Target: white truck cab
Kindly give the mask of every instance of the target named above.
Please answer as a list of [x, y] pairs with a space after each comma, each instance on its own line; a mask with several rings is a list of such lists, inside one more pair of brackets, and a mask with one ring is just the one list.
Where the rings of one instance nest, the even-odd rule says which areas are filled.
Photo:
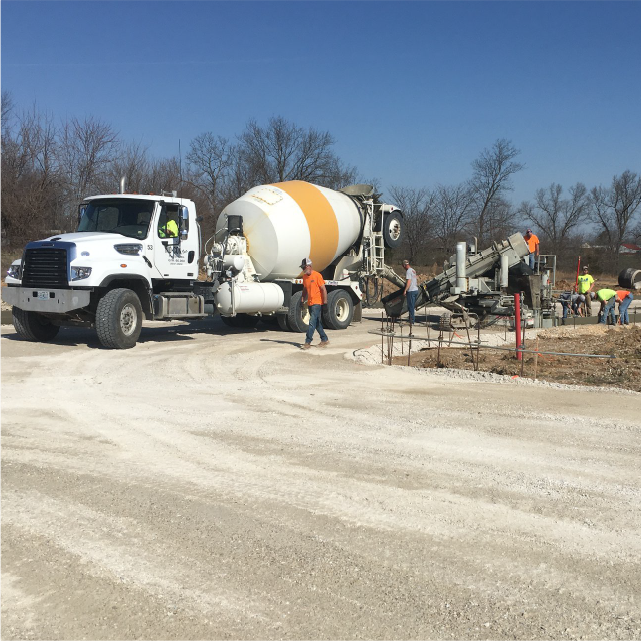
[[[193, 201], [170, 196], [116, 194], [89, 197], [80, 205], [78, 232], [58, 235], [27, 244], [18, 270], [13, 264], [2, 299], [14, 306], [14, 324], [18, 333], [29, 340], [49, 340], [57, 335], [60, 325], [95, 325], [102, 343], [111, 347], [129, 347], [134, 345], [139, 335], [143, 316], [148, 319], [163, 317], [168, 306], [163, 304], [162, 293], [190, 292], [193, 281], [198, 277], [200, 232]], [[202, 315], [202, 308], [195, 310], [191, 304], [189, 315]], [[179, 297], [185, 302], [192, 297], [187, 294]]]

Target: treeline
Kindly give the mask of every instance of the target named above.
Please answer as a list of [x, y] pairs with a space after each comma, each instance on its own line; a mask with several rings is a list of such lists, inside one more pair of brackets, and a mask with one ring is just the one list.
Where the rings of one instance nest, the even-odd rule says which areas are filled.
[[[346, 165], [334, 151], [335, 141], [331, 133], [298, 126], [281, 117], [270, 118], [264, 126], [251, 119], [241, 133], [231, 139], [208, 131], [191, 140], [183, 157], [153, 158], [142, 143], [123, 141], [109, 124], [93, 117], [69, 119], [61, 122], [34, 107], [18, 113], [8, 92], [2, 94], [2, 245], [14, 248], [55, 231], [75, 230], [78, 204], [87, 196], [115, 192], [124, 175], [129, 193], [158, 193], [175, 190], [195, 201], [204, 221], [205, 233], [212, 231], [221, 209], [255, 185], [297, 179], [335, 188], [359, 181], [375, 183], [376, 191], [384, 191], [377, 180], [364, 180], [353, 166]], [[402, 208], [405, 215], [407, 235], [401, 252], [412, 261], [425, 264], [440, 263], [454, 252], [457, 241], [476, 237], [480, 249], [530, 225], [542, 241], [542, 252], [559, 255], [562, 267], [573, 262], [585, 241], [599, 246], [598, 256], [603, 270], [617, 267], [620, 242], [641, 240], [641, 224], [636, 224], [641, 204], [641, 178], [629, 170], [613, 178], [610, 184], [589, 189], [580, 182], [566, 190], [557, 183], [537, 190], [532, 201], [515, 206], [509, 199], [512, 176], [524, 169], [519, 152], [509, 140], [499, 139], [472, 161], [469, 179], [459, 184], [416, 187], [390, 185], [384, 198]]]
[[272, 117], [264, 127], [251, 119], [240, 135], [232, 139], [206, 132], [191, 140], [183, 161], [178, 157], [153, 159], [144, 144], [124, 142], [110, 125], [95, 118], [75, 118], [59, 123], [50, 115], [33, 108], [17, 114], [9, 93], [2, 93], [2, 245], [18, 248], [26, 242], [57, 231], [72, 231], [76, 228], [78, 204], [87, 196], [115, 192], [124, 175], [128, 192], [141, 194], [177, 190], [181, 196], [194, 200], [204, 220], [205, 233], [212, 231], [219, 214], [225, 206], [255, 185], [290, 180], [304, 180], [332, 188], [338, 188], [356, 181], [356, 169], [344, 164], [332, 150], [335, 142], [330, 133], [300, 127], [281, 117]]
[[613, 177], [610, 185], [588, 188], [580, 182], [566, 190], [558, 183], [537, 190], [533, 200], [515, 206], [506, 198], [512, 188], [510, 178], [525, 167], [515, 159], [520, 153], [508, 140], [497, 140], [492, 148], [484, 150], [473, 163], [470, 179], [459, 184], [419, 188], [394, 186], [389, 190], [393, 200], [405, 213], [408, 234], [406, 251], [412, 261], [427, 264], [440, 261], [455, 253], [456, 242], [476, 237], [480, 250], [488, 247], [493, 241], [505, 238], [516, 231], [524, 231], [526, 226], [531, 227], [540, 240], [542, 254], [557, 254], [559, 268], [568, 270], [575, 266], [578, 254], [587, 258], [595, 272], [618, 270], [621, 244], [626, 241], [641, 242], [641, 222], [637, 222], [641, 204], [641, 177], [628, 170]]

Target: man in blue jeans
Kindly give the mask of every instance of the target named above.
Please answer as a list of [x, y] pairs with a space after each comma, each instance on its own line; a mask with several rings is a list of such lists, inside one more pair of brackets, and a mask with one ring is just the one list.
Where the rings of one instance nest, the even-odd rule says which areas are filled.
[[633, 294], [626, 290], [617, 290], [616, 292], [617, 298], [619, 302], [619, 323], [622, 325], [629, 325], [628, 308], [633, 299]]
[[618, 301], [616, 291], [606, 288], [602, 288], [596, 292], [596, 298], [600, 301], [601, 307], [601, 317], [598, 324], [606, 324], [609, 315], [611, 318], [611, 324], [614, 325], [616, 321], [615, 312], [615, 303]]
[[418, 293], [417, 275], [414, 269], [412, 269], [408, 260], [403, 260], [403, 267], [406, 272], [406, 285], [404, 290], [404, 294], [407, 299], [407, 304], [409, 316], [410, 328], [410, 337], [413, 337], [412, 327], [415, 322], [415, 305]]
[[322, 306], [327, 305], [327, 292], [324, 279], [321, 274], [312, 269], [312, 261], [308, 258], [304, 258], [301, 264], [301, 268], [303, 271], [303, 281], [302, 304], [307, 303], [310, 316], [309, 324], [303, 349], [310, 349], [313, 338], [314, 332], [317, 329], [321, 339], [320, 347], [325, 347], [330, 344], [322, 326], [321, 316]]

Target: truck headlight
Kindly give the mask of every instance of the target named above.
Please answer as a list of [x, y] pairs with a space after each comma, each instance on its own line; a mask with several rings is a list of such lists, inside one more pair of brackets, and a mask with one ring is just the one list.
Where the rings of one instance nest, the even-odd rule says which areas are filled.
[[74, 281], [84, 279], [89, 277], [93, 269], [89, 267], [79, 267], [81, 266], [76, 267], [72, 266], [71, 269], [71, 280]]
[[19, 280], [21, 280], [22, 267], [21, 263], [17, 263], [9, 266], [7, 271], [7, 275], [12, 278]]
[[141, 255], [143, 249], [143, 245], [138, 243], [126, 243], [114, 245], [114, 247], [118, 253], [125, 255], [132, 256], [137, 256]]

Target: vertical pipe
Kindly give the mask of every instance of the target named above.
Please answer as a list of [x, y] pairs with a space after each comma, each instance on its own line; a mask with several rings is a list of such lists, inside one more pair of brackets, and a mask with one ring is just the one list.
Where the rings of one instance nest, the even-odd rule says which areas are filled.
[[577, 288], [577, 293], [578, 291], [578, 280], [579, 276], [581, 259], [579, 255], [578, 260], [577, 267], [576, 282], [575, 284]]
[[505, 254], [501, 254], [500, 259], [500, 288], [508, 288], [509, 261], [508, 256]]
[[460, 288], [461, 292], [467, 290], [466, 283], [466, 252], [467, 246], [465, 242], [459, 242], [456, 246], [456, 287]]
[[522, 354], [520, 350], [521, 342], [521, 316], [520, 297], [519, 293], [514, 294], [515, 314], [515, 326], [516, 348], [516, 356], [517, 360], [522, 360]]

